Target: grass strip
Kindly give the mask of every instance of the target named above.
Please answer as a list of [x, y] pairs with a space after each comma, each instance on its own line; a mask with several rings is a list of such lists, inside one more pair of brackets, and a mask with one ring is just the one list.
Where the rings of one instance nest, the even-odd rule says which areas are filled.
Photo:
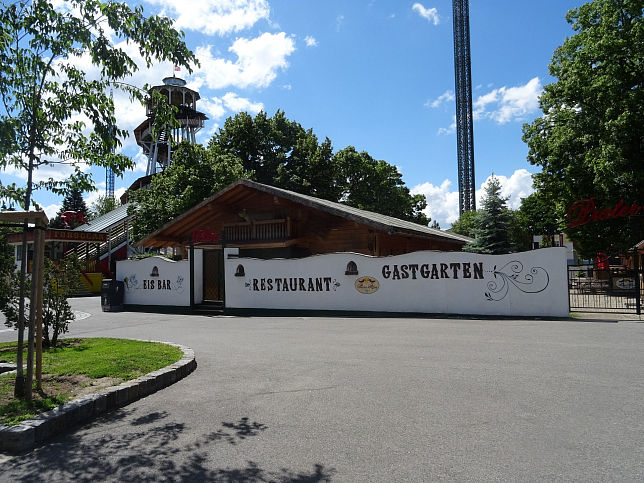
[[[40, 413], [58, 406], [69, 400], [70, 395], [63, 383], [59, 389], [56, 379], [68, 381], [70, 377], [82, 377], [86, 381], [83, 385], [92, 385], [91, 381], [109, 377], [118, 382], [130, 380], [167, 366], [181, 359], [183, 352], [179, 348], [161, 343], [109, 338], [93, 338], [89, 339], [66, 339], [61, 342], [61, 347], [43, 350], [43, 377], [54, 381], [43, 391], [34, 391], [32, 401], [16, 400], [13, 396], [15, 375], [0, 376], [0, 422], [7, 424], [16, 424], [22, 420], [29, 419]], [[0, 362], [16, 363], [16, 342], [0, 344]], [[26, 350], [24, 356], [26, 361]]]

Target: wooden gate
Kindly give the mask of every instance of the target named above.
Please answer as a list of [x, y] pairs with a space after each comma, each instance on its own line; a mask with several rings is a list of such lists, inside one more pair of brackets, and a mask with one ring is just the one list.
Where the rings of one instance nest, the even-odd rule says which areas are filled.
[[203, 301], [224, 301], [224, 278], [223, 267], [222, 250], [206, 250], [203, 255]]

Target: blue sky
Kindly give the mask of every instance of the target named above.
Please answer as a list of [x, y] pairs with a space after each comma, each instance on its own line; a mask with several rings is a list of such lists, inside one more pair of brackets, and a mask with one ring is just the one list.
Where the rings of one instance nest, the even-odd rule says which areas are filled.
[[[307, 129], [311, 127], [320, 140], [329, 137], [336, 151], [350, 145], [397, 166], [409, 188], [428, 196], [428, 214], [445, 229], [458, 217], [458, 207], [452, 25], [451, 0], [424, 0], [420, 2], [397, 0], [151, 0], [142, 2], [147, 14], [160, 13], [175, 18], [176, 26], [185, 31], [187, 43], [202, 63], [194, 73], [178, 72], [202, 96], [198, 106], [210, 119], [197, 139], [205, 144], [227, 117], [244, 110], [254, 114], [262, 109], [272, 116], [278, 108]], [[499, 177], [512, 207], [518, 207], [521, 197], [531, 193], [530, 173], [537, 171], [526, 162], [527, 147], [521, 140], [521, 125], [539, 116], [538, 97], [543, 86], [554, 81], [546, 69], [554, 50], [573, 32], [564, 17], [567, 11], [584, 3], [580, 0], [543, 0], [536, 2], [489, 0], [470, 0], [470, 14], [473, 99], [475, 112], [474, 137], [476, 185], [480, 188], [492, 173]], [[116, 94], [117, 116], [121, 126], [131, 130], [144, 119], [145, 109]], [[137, 161], [138, 169], [115, 181], [117, 195], [145, 172], [146, 161], [130, 135], [122, 150]], [[163, 77], [172, 74], [172, 65], [158, 65], [149, 70], [142, 70], [130, 80], [138, 85], [160, 84]], [[37, 193], [36, 199], [52, 217], [62, 200], [45, 193]], [[88, 204], [105, 191], [105, 173], [101, 170], [93, 171], [99, 192], [87, 194]], [[4, 172], [3, 182], [12, 182], [22, 177], [20, 173]], [[62, 172], [53, 173], [41, 172], [41, 176], [65, 176]]]

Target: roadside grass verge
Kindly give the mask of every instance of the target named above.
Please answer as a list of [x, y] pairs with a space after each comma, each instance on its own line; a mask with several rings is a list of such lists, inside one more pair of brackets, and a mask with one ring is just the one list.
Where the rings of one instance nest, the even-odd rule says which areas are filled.
[[[108, 338], [92, 338], [90, 339], [63, 339], [60, 347], [43, 350], [43, 378], [42, 391], [34, 389], [32, 401], [17, 400], [13, 397], [15, 378], [15, 374], [11, 374], [0, 376], [0, 423], [15, 424], [58, 406], [75, 397], [130, 380], [167, 366], [181, 359], [183, 352], [179, 348], [160, 343]], [[16, 363], [16, 342], [0, 344], [0, 362]], [[25, 362], [27, 354], [25, 350], [24, 357]]]

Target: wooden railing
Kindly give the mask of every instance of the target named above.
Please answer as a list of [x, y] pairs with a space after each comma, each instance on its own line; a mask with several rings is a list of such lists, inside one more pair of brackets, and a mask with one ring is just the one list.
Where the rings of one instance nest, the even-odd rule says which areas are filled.
[[268, 220], [230, 224], [223, 227], [227, 242], [265, 241], [285, 240], [292, 236], [291, 221], [288, 219]]

